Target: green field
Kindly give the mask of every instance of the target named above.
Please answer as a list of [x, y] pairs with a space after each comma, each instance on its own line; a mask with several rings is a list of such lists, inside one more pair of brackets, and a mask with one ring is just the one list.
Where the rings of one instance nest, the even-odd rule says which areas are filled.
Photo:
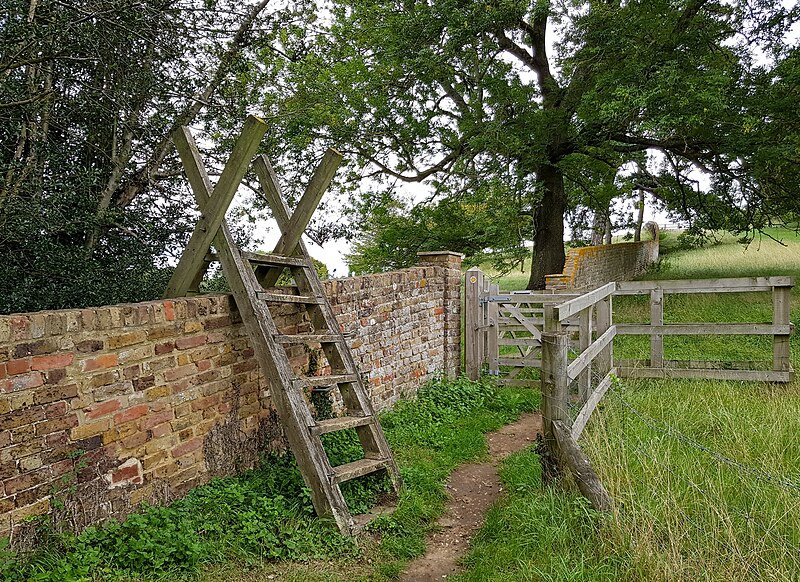
[[[537, 457], [531, 450], [511, 457], [502, 469], [509, 498], [494, 510], [466, 562], [469, 570], [457, 579], [474, 581], [561, 580], [800, 580], [800, 382], [784, 385], [742, 382], [621, 380], [603, 400], [580, 441], [617, 504], [613, 515], [601, 516], [592, 511], [571, 486], [543, 489], [539, 482]], [[790, 231], [769, 231], [787, 246], [763, 237], [744, 249], [731, 235], [721, 236], [719, 244], [696, 250], [677, 249], [674, 233], [667, 233], [662, 247], [663, 258], [647, 279], [709, 278], [791, 274], [800, 280], [800, 238]], [[769, 294], [721, 294], [668, 297], [665, 304], [665, 321], [770, 321], [772, 308]], [[666, 357], [680, 359], [770, 359], [771, 339], [745, 338], [665, 338]], [[648, 321], [648, 300], [637, 297], [619, 297], [614, 304], [615, 321]], [[615, 342], [616, 356], [645, 357], [650, 344], [626, 337]], [[800, 324], [800, 292], [793, 290], [791, 320]], [[793, 366], [800, 369], [800, 342], [795, 332], [792, 338]], [[503, 288], [517, 287], [518, 276], [500, 283]]]

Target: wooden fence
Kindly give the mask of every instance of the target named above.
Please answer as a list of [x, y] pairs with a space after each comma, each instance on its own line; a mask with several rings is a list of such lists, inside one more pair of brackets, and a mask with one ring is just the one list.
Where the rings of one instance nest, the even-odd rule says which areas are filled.
[[[536, 380], [522, 373], [529, 368], [540, 369], [542, 365], [541, 334], [546, 331], [570, 331], [570, 348], [580, 360], [594, 360], [595, 353], [583, 353], [611, 328], [613, 319], [612, 300], [615, 295], [650, 295], [650, 322], [616, 324], [617, 336], [634, 335], [650, 336], [650, 357], [645, 360], [613, 360], [613, 336], [604, 336], [609, 343], [599, 350], [598, 367], [608, 369], [616, 367], [621, 377], [644, 378], [695, 378], [781, 382], [791, 382], [794, 376], [790, 354], [790, 295], [795, 280], [789, 276], [720, 279], [613, 282], [581, 295], [540, 292], [502, 292], [478, 268], [467, 271], [465, 336], [466, 370], [469, 377], [475, 380], [484, 369], [502, 384], [535, 384]], [[771, 293], [773, 310], [772, 322], [730, 322], [664, 323], [664, 297], [671, 294], [743, 293], [758, 292]], [[667, 360], [664, 356], [664, 336], [772, 336], [772, 362], [691, 360]], [[584, 367], [579, 378], [579, 392], [584, 398], [588, 396], [592, 367]]]
[[[790, 295], [794, 280], [790, 277], [738, 278], [734, 279], [613, 282], [580, 295], [536, 292], [503, 292], [474, 267], [466, 274], [466, 309], [465, 334], [466, 370], [470, 378], [477, 379], [483, 369], [498, 378], [498, 384], [541, 385], [544, 445], [543, 466], [545, 476], [559, 472], [564, 465], [573, 473], [580, 489], [598, 510], [605, 511], [611, 507], [611, 500], [577, 442], [592, 413], [617, 376], [636, 378], [696, 378], [782, 382], [791, 382], [794, 376], [790, 351]], [[739, 293], [743, 292], [769, 292], [772, 297], [772, 321], [768, 323], [714, 322], [664, 324], [664, 295], [675, 294]], [[666, 361], [663, 337], [673, 335], [772, 336], [772, 362]], [[649, 294], [649, 323], [613, 324], [613, 296]], [[646, 360], [614, 360], [614, 338], [623, 335], [650, 336], [650, 357]], [[540, 379], [536, 378], [525, 369], [540, 369]]]

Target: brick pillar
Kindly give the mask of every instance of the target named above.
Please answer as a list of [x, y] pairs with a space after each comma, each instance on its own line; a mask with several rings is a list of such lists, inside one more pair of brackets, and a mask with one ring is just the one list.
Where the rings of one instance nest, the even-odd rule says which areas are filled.
[[443, 374], [450, 379], [455, 379], [461, 372], [461, 269], [463, 254], [447, 251], [437, 251], [435, 252], [423, 252], [417, 253], [420, 266], [432, 266], [441, 269], [443, 284], [444, 348], [444, 365]]

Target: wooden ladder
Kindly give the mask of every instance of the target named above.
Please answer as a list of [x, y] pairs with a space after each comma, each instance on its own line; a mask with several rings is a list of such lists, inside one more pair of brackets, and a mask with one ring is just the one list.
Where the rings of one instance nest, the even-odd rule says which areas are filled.
[[[224, 215], [266, 128], [261, 120], [250, 117], [247, 121], [213, 192], [192, 136], [187, 128], [178, 128], [173, 138], [202, 214], [201, 218], [167, 288], [166, 297], [177, 297], [195, 291], [211, 260], [217, 260], [221, 263], [262, 372], [269, 382], [272, 399], [305, 482], [311, 491], [313, 504], [318, 515], [331, 515], [342, 533], [349, 535], [355, 534], [355, 521], [350, 514], [340, 487], [343, 482], [376, 472], [388, 474], [396, 492], [401, 482], [397, 467], [347, 343], [340, 329], [301, 235], [329, 184], [341, 160], [341, 154], [328, 149], [295, 210], [291, 215], [281, 193], [273, 170], [265, 156], [258, 157], [254, 163], [264, 196], [283, 235], [272, 253], [246, 253], [238, 249], [224, 220]], [[355, 428], [364, 453], [362, 459], [339, 466], [332, 466], [323, 445], [322, 434]], [[331, 370], [330, 375], [310, 376], [294, 374], [286, 349], [297, 344], [321, 345]], [[346, 414], [332, 419], [315, 419], [304, 393], [309, 389], [338, 389]], [[279, 331], [270, 308], [289, 303], [304, 308], [313, 327], [310, 333], [284, 334]], [[286, 269], [295, 280], [296, 294], [272, 288]], [[207, 253], [211, 242], [217, 250], [215, 256]]]

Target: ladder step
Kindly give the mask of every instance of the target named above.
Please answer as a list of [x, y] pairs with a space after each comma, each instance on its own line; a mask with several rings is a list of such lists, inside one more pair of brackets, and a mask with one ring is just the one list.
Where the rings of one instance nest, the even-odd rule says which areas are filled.
[[305, 257], [293, 257], [268, 253], [263, 253], [241, 252], [242, 258], [254, 264], [272, 266], [285, 266], [308, 267], [308, 263]]
[[281, 344], [321, 343], [334, 343], [345, 340], [345, 336], [337, 334], [292, 334], [286, 335], [282, 334], [280, 335], [273, 336], [276, 343]]
[[293, 303], [301, 304], [318, 305], [323, 304], [325, 300], [322, 298], [308, 296], [274, 293], [259, 291], [257, 296], [262, 300], [270, 302]]
[[295, 386], [301, 388], [307, 387], [328, 386], [343, 383], [351, 383], [357, 381], [357, 374], [335, 374], [337, 375], [315, 376], [310, 376], [296, 379], [293, 381]]
[[373, 422], [374, 416], [343, 416], [330, 419], [316, 421], [316, 426], [310, 427], [311, 433], [317, 436], [328, 433], [355, 428], [361, 426], [365, 426]]
[[337, 484], [343, 482], [384, 469], [388, 466], [388, 459], [363, 459], [332, 468], [334, 472], [332, 479], [332, 483]]

